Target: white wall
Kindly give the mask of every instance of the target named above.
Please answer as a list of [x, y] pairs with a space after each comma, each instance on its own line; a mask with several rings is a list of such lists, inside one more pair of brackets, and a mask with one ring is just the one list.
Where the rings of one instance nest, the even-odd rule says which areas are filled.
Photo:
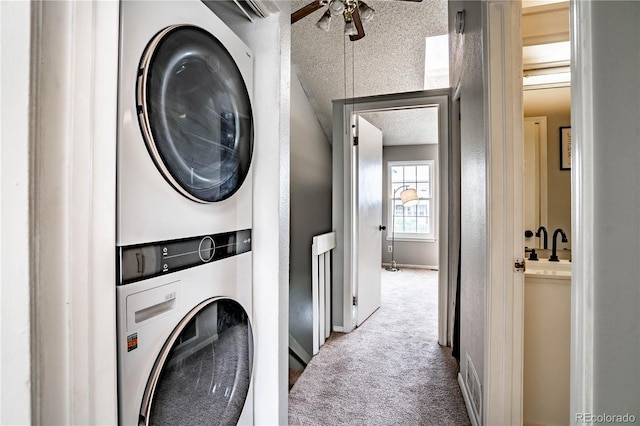
[[[585, 283], [578, 281], [575, 286], [589, 285], [593, 304], [582, 309], [592, 309], [592, 324], [574, 324], [574, 333], [581, 333], [592, 328], [592, 342], [587, 342], [592, 350], [592, 390], [592, 407], [586, 406], [593, 413], [621, 414], [630, 413], [636, 415], [636, 422], [640, 422], [640, 311], [639, 259], [640, 247], [640, 104], [640, 25], [640, 1], [595, 1], [588, 4], [577, 3], [577, 9], [592, 8], [584, 25], [591, 28], [591, 46], [585, 38], [578, 39], [578, 46], [586, 46], [581, 61], [592, 79], [585, 78], [579, 87], [592, 97], [583, 99], [584, 105], [572, 98], [572, 107], [577, 113], [572, 116], [573, 128], [580, 130], [574, 137], [576, 159], [591, 167], [574, 171], [574, 184], [580, 185], [578, 192], [593, 198], [593, 222], [586, 222], [581, 235], [591, 247], [585, 245], [585, 254], [591, 254], [593, 258], [574, 258], [574, 271], [578, 268], [592, 273], [592, 278]], [[573, 219], [574, 225], [583, 216], [574, 203]], [[592, 142], [592, 146], [581, 147], [581, 133]], [[583, 389], [572, 386], [572, 393], [583, 396]], [[571, 376], [582, 374], [578, 366]], [[574, 289], [574, 297], [583, 289]], [[585, 262], [593, 261], [592, 270]], [[577, 303], [581, 303], [583, 299], [576, 296]], [[574, 242], [578, 238], [574, 228]]]
[[[484, 370], [485, 309], [486, 305], [485, 290], [488, 271], [487, 238], [487, 143], [485, 139], [485, 117], [484, 113], [485, 101], [483, 90], [483, 59], [482, 2], [474, 1], [449, 1], [450, 59], [451, 84], [455, 91], [459, 86], [461, 125], [461, 242], [461, 298], [460, 307], [461, 311], [460, 334], [461, 373], [465, 378], [467, 368], [466, 355], [470, 356], [482, 385], [484, 378]], [[465, 32], [461, 35], [453, 32], [455, 15], [458, 10], [465, 10]]]
[[30, 147], [30, 59], [29, 52], [31, 40], [29, 32], [31, 15], [29, 2], [0, 2], [0, 84], [1, 90], [0, 119], [0, 311], [3, 315], [0, 319], [0, 424], [31, 424], [31, 374], [30, 355], [31, 323], [30, 319], [31, 275], [29, 260], [31, 256], [31, 228], [29, 199]]
[[[383, 146], [383, 166], [382, 223], [387, 225], [387, 231], [383, 234], [385, 237], [382, 242], [382, 263], [391, 263], [391, 255], [388, 251], [388, 247], [391, 243], [391, 229], [388, 218], [388, 161], [435, 160], [435, 166], [434, 177], [436, 186], [439, 174], [438, 161], [438, 145], [434, 144], [424, 145]], [[396, 240], [394, 261], [401, 265], [412, 265], [428, 267], [438, 267], [438, 240], [431, 242], [424, 242], [402, 241]], [[437, 216], [434, 216], [434, 226], [438, 226]], [[434, 208], [434, 215], [438, 214], [437, 204]]]
[[313, 109], [296, 75], [292, 72], [291, 83], [291, 177], [290, 181], [291, 203], [289, 309], [289, 333], [311, 355], [313, 350], [311, 264], [311, 246], [313, 236], [332, 231], [331, 214], [331, 147], [324, 134]]

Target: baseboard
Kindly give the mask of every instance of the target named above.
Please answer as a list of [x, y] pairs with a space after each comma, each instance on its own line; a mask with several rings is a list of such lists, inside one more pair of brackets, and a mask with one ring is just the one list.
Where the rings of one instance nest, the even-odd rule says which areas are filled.
[[333, 331], [342, 333], [346, 333], [345, 328], [341, 326], [333, 326]]
[[298, 360], [302, 362], [302, 364], [306, 366], [311, 360], [312, 356], [306, 352], [304, 348], [289, 334], [289, 348], [290, 354], [293, 354]]
[[[436, 266], [422, 265], [408, 264], [404, 264], [396, 263], [396, 267], [401, 268], [418, 269], [431, 270], [438, 271], [440, 267]], [[391, 264], [389, 263], [382, 263], [382, 266], [385, 267], [391, 266]]]
[[473, 409], [473, 407], [468, 390], [461, 373], [458, 373], [458, 381], [463, 397], [471, 423], [474, 426], [479, 426], [480, 424]]

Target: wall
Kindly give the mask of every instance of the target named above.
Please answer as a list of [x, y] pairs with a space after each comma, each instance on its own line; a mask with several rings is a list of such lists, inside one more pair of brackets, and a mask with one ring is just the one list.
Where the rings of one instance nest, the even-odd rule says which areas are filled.
[[[388, 161], [418, 160], [434, 160], [436, 165], [434, 172], [435, 184], [437, 188], [438, 166], [438, 145], [433, 143], [428, 145], [383, 146], [383, 166], [382, 223], [387, 225], [386, 237], [382, 243], [382, 262], [391, 264], [391, 255], [387, 248], [391, 243], [391, 236], [392, 232], [388, 218]], [[438, 268], [438, 240], [431, 242], [400, 241], [396, 239], [395, 244], [395, 255], [394, 260], [400, 265], [412, 265]], [[433, 210], [436, 215], [438, 210], [436, 205]], [[437, 228], [437, 215], [434, 219]], [[438, 232], [436, 228], [436, 236]]]
[[29, 54], [31, 40], [29, 32], [31, 16], [31, 7], [29, 3], [15, 2], [0, 2], [1, 107], [0, 148], [0, 311], [3, 315], [0, 319], [0, 424], [31, 424], [31, 377], [30, 353], [31, 347], [30, 312], [31, 283], [30, 260], [31, 255], [29, 182], [30, 164], [30, 58]]
[[289, 333], [311, 355], [313, 350], [312, 330], [311, 244], [313, 236], [332, 231], [331, 212], [331, 148], [320, 126], [315, 113], [296, 75], [292, 72], [291, 85], [291, 157], [290, 172], [291, 214], [289, 305]]
[[[487, 240], [487, 143], [485, 136], [484, 120], [485, 96], [483, 90], [483, 59], [482, 2], [472, 1], [449, 1], [450, 70], [451, 86], [460, 93], [461, 169], [461, 251], [460, 266], [461, 272], [460, 333], [461, 375], [466, 378], [467, 366], [466, 358], [468, 354], [477, 372], [480, 384], [484, 383], [484, 355], [486, 294], [485, 290], [488, 271]], [[454, 19], [458, 10], [465, 10], [465, 34], [456, 34], [454, 30]]]
[[[593, 260], [592, 278], [593, 302], [593, 397], [592, 413], [622, 414], [629, 413], [636, 415], [636, 423], [640, 422], [640, 364], [639, 360], [640, 337], [640, 288], [638, 284], [640, 243], [640, 167], [640, 119], [640, 51], [637, 47], [640, 43], [640, 3], [633, 1], [616, 2], [594, 1], [587, 5], [578, 4], [578, 8], [591, 7], [592, 12], [587, 25], [591, 26], [591, 47], [585, 50], [585, 62], [591, 71], [592, 81], [585, 80], [585, 90], [592, 93], [592, 98], [583, 99], [582, 111], [593, 111], [584, 123], [583, 130], [591, 129], [593, 146], [593, 169], [580, 171], [591, 176], [589, 180], [585, 180], [587, 194], [593, 195], [593, 220], [582, 236], [592, 243], [592, 259], [581, 259], [582, 263]], [[579, 148], [575, 158], [582, 155], [583, 149]], [[576, 134], [575, 143], [580, 144], [580, 135]], [[574, 223], [579, 212], [574, 210]], [[572, 102], [575, 112], [576, 102]]]
[[[547, 156], [548, 198], [548, 224], [541, 224], [549, 230], [549, 248], [552, 243], [551, 239], [553, 231], [558, 228], [562, 228], [567, 235], [569, 243], [562, 243], [558, 237], [558, 249], [571, 248], [571, 170], [560, 170], [560, 127], [566, 127], [571, 126], [571, 115], [570, 106], [565, 102], [550, 102], [545, 105], [533, 104], [532, 100], [544, 90], [523, 91], [525, 117], [547, 116]], [[554, 89], [554, 96], [570, 97], [571, 88]]]

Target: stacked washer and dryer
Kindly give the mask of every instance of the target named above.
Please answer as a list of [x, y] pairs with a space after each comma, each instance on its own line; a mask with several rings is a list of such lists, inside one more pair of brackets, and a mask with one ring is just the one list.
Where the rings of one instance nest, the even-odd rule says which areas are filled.
[[125, 1], [121, 3], [120, 53], [118, 105], [117, 224], [117, 311], [119, 423], [124, 425], [153, 424], [253, 424], [252, 368], [253, 360], [252, 301], [252, 205], [251, 162], [253, 147], [253, 122], [251, 105], [253, 72], [252, 51], [200, 0], [171, 2]]

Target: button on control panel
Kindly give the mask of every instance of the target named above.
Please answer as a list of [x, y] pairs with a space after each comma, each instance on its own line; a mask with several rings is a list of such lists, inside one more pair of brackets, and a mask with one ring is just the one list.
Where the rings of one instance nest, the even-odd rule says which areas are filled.
[[215, 250], [215, 243], [212, 237], [206, 235], [200, 242], [199, 249], [199, 255], [201, 260], [206, 263], [210, 261], [214, 258]]
[[122, 285], [208, 263], [251, 251], [251, 229], [194, 237], [176, 240], [163, 241], [137, 245], [118, 247], [118, 260], [119, 264], [117, 285]]

